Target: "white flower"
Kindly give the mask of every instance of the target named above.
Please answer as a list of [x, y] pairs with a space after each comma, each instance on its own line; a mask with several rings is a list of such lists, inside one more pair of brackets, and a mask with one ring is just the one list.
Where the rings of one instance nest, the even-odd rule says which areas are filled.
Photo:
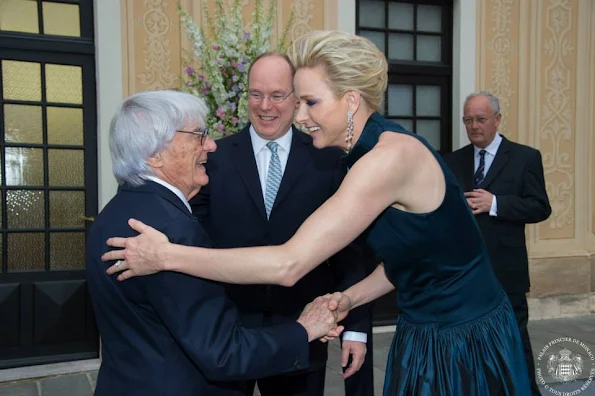
[[[207, 117], [207, 125], [213, 132], [213, 136], [217, 138], [238, 132], [249, 122], [247, 110], [247, 72], [253, 59], [270, 49], [270, 40], [276, 8], [276, 1], [271, 1], [265, 15], [263, 0], [256, 0], [249, 33], [244, 31], [243, 9], [242, 0], [234, 0], [232, 6], [227, 6], [225, 0], [214, 0], [215, 10], [213, 18], [208, 12], [207, 0], [203, 0], [207, 29], [211, 34], [205, 35], [205, 29], [199, 27], [187, 11], [179, 7], [180, 22], [192, 44], [191, 59], [185, 64], [182, 89], [205, 99], [210, 111]], [[290, 26], [287, 26], [277, 48], [278, 51], [284, 51], [285, 40]], [[292, 25], [293, 13], [288, 24]], [[196, 71], [192, 65], [197, 65]]]

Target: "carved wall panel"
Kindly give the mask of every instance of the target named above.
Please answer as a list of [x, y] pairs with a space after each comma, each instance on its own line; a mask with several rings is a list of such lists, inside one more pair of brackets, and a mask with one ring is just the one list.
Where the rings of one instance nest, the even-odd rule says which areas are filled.
[[576, 178], [575, 166], [577, 157], [582, 155], [575, 151], [576, 143], [576, 113], [577, 75], [578, 1], [551, 0], [538, 3], [539, 31], [537, 60], [539, 67], [539, 78], [537, 87], [539, 108], [537, 113], [538, 145], [542, 152], [546, 178], [546, 184], [552, 210], [552, 215], [548, 221], [540, 225], [540, 231], [543, 239], [562, 239], [575, 237], [576, 196], [575, 192]]
[[[124, 94], [129, 95], [140, 91], [178, 87], [180, 82], [178, 78], [182, 71], [182, 60], [190, 48], [190, 44], [180, 26], [177, 8], [177, 0], [121, 0], [124, 61]], [[287, 23], [293, 9], [294, 19], [289, 38], [293, 39], [308, 31], [318, 29], [334, 29], [337, 25], [337, 0], [276, 0], [277, 4], [277, 15], [273, 30], [272, 46], [275, 46]], [[205, 23], [201, 0], [181, 0], [182, 6], [198, 21]], [[251, 19], [255, 4], [254, 0], [242, 0], [244, 20], [247, 24]], [[211, 11], [215, 2], [209, 1], [207, 5]], [[264, 0], [264, 7], [268, 7], [269, 1]], [[226, 0], [231, 4], [234, 0]]]
[[481, 0], [478, 9], [479, 27], [478, 54], [479, 58], [478, 85], [478, 89], [488, 89], [499, 98], [503, 116], [500, 128], [501, 132], [513, 141], [518, 141], [519, 132], [517, 127], [518, 122], [519, 68], [519, 19], [520, 9], [519, 0]]
[[180, 66], [180, 36], [179, 23], [175, 0], [123, 0], [123, 37], [125, 89], [125, 95], [141, 91], [158, 89], [171, 88], [178, 85], [177, 77]]
[[590, 0], [479, 0], [477, 11], [477, 86], [481, 89], [489, 89], [500, 98], [503, 114], [502, 133], [513, 140], [538, 148], [542, 152], [547, 189], [553, 212], [547, 221], [528, 228], [529, 247], [532, 254], [543, 257], [562, 252], [571, 255], [594, 250], [595, 246], [595, 147], [594, 117], [595, 101], [594, 59], [595, 55], [595, 3]]

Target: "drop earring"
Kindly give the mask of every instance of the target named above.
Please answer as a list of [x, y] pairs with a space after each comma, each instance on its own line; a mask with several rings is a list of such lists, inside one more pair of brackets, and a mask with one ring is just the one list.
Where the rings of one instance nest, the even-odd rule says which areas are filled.
[[354, 134], [354, 128], [353, 113], [350, 109], [347, 114], [347, 132], [346, 136], [345, 141], [347, 144], [347, 148], [346, 152], [349, 153], [352, 147], [352, 142]]

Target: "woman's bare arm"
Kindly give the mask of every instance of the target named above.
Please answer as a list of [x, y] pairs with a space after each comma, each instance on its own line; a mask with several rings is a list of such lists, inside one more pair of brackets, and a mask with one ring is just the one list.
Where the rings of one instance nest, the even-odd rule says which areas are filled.
[[[110, 246], [127, 248], [123, 250], [114, 250], [103, 255], [104, 261], [125, 259], [122, 265], [124, 271], [118, 279], [165, 270], [176, 271], [199, 277], [230, 283], [257, 284], [269, 283], [291, 286], [323, 261], [350, 243], [370, 225], [374, 219], [397, 200], [396, 191], [405, 184], [409, 172], [399, 158], [400, 151], [407, 149], [395, 143], [394, 139], [382, 140], [353, 166], [338, 191], [305, 221], [296, 233], [287, 243], [278, 246], [229, 249], [206, 249], [169, 244], [163, 235], [138, 222], [131, 225], [143, 235], [133, 238], [112, 238], [107, 242]], [[112, 266], [109, 271], [114, 273], [123, 269]]]
[[342, 292], [349, 297], [352, 305], [351, 309], [355, 308], [373, 301], [395, 289], [395, 286], [390, 282], [386, 276], [383, 263], [381, 263], [369, 276]]

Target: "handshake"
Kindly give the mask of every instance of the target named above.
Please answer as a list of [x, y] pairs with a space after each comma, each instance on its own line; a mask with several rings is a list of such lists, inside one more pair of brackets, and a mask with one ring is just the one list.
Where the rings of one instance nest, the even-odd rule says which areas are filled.
[[308, 342], [318, 339], [324, 342], [334, 339], [340, 335], [343, 330], [343, 326], [339, 326], [337, 323], [344, 319], [347, 315], [352, 307], [351, 299], [346, 294], [339, 292], [318, 297], [306, 306], [297, 320], [306, 330], [308, 335]]

